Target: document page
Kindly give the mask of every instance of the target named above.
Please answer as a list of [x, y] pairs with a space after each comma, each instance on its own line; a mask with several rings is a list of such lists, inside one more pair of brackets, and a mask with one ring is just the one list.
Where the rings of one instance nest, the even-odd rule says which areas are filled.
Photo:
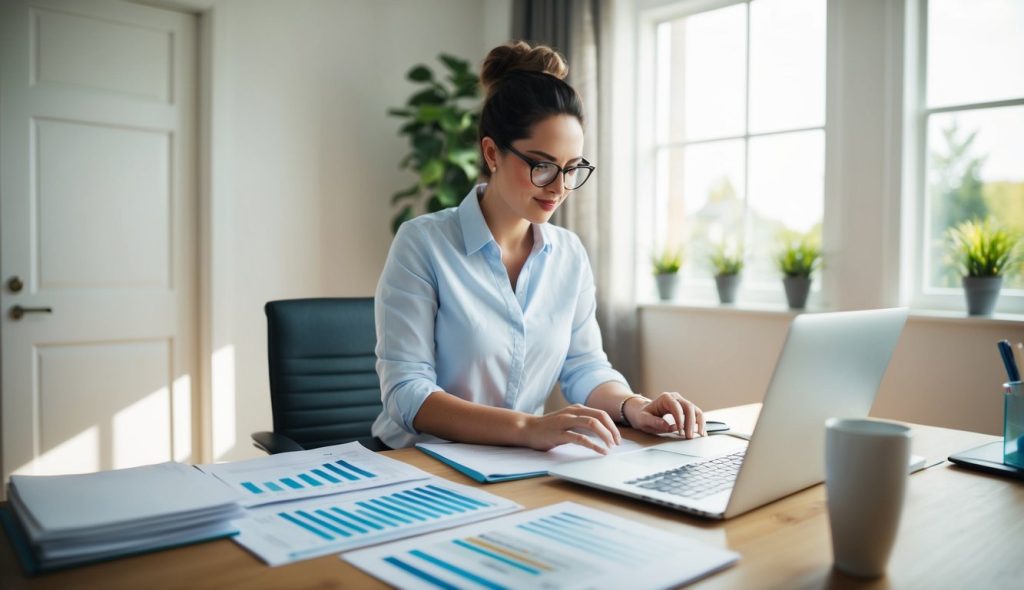
[[370, 451], [356, 441], [312, 450], [283, 453], [245, 461], [197, 466], [203, 471], [213, 475], [237, 491], [242, 505], [248, 507], [289, 500], [327, 495], [370, 488], [429, 477], [427, 473], [409, 465]]
[[429, 479], [351, 493], [270, 505], [248, 510], [249, 516], [234, 523], [240, 531], [234, 540], [272, 566], [435, 531], [509, 513], [521, 509], [519, 505], [504, 498], [439, 478]]
[[739, 557], [737, 553], [673, 534], [570, 502], [558, 504], [463, 527], [343, 554], [341, 558], [394, 587], [406, 589], [479, 587], [492, 588], [667, 588], [685, 584], [735, 563]]

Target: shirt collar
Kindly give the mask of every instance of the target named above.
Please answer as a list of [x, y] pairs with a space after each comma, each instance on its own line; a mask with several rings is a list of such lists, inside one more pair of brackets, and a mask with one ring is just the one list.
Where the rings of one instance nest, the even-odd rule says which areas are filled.
[[[487, 184], [478, 184], [466, 196], [458, 208], [458, 213], [463, 235], [465, 249], [467, 255], [472, 255], [494, 239], [481, 211], [479, 200]], [[546, 224], [532, 224], [534, 235], [534, 251], [550, 252], [551, 248], [550, 230]]]

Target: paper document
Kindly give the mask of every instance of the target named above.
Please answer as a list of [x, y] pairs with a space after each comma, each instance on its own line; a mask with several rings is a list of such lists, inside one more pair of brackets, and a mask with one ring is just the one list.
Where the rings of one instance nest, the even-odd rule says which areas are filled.
[[504, 498], [438, 478], [430, 479], [332, 496], [295, 501], [249, 509], [247, 518], [235, 522], [240, 532], [235, 541], [273, 566], [452, 527], [513, 512], [522, 507]]
[[738, 554], [570, 502], [562, 503], [442, 532], [343, 554], [341, 558], [394, 587], [406, 589], [421, 588], [628, 588], [632, 590], [673, 587], [687, 583], [731, 565], [739, 559]]
[[[478, 445], [462, 443], [420, 443], [416, 445], [420, 450], [449, 465], [481, 483], [490, 483], [545, 475], [553, 466], [566, 462], [600, 457], [601, 455], [580, 445], [570, 444], [561, 445], [545, 452], [521, 447]], [[616, 454], [640, 450], [641, 446], [635, 442], [623, 439], [622, 444], [612, 448], [610, 454]]]
[[320, 496], [363, 489], [429, 477], [427, 473], [406, 464], [373, 452], [355, 442], [310, 450], [282, 453], [250, 460], [229, 463], [200, 465], [200, 469], [215, 476], [238, 492], [243, 506], [249, 507], [283, 501]]

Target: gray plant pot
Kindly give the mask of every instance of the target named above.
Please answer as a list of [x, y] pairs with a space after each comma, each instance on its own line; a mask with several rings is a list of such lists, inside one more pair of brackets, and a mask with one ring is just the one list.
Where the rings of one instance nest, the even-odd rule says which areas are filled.
[[674, 299], [678, 283], [678, 273], [669, 273], [667, 274], [656, 274], [655, 277], [659, 300], [666, 301]]
[[966, 299], [968, 315], [991, 315], [995, 309], [1002, 283], [1002, 277], [972, 277], [968, 276], [961, 279]]
[[784, 287], [789, 308], [792, 309], [804, 309], [810, 291], [811, 283], [811, 278], [802, 276], [785, 276], [783, 280]]
[[715, 280], [720, 303], [725, 304], [730, 304], [735, 302], [737, 292], [741, 279], [740, 274], [722, 274], [715, 276]]

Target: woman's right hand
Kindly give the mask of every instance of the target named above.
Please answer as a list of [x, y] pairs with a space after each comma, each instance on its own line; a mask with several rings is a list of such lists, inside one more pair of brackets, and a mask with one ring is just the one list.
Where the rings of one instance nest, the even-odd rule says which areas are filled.
[[[621, 435], [613, 420], [605, 411], [577, 404], [540, 416], [527, 416], [523, 429], [523, 440], [520, 446], [525, 446], [533, 449], [546, 451], [563, 444], [570, 443], [582, 446], [601, 454], [607, 454], [610, 448], [621, 443]], [[591, 433], [605, 444], [600, 444], [587, 435]]]

